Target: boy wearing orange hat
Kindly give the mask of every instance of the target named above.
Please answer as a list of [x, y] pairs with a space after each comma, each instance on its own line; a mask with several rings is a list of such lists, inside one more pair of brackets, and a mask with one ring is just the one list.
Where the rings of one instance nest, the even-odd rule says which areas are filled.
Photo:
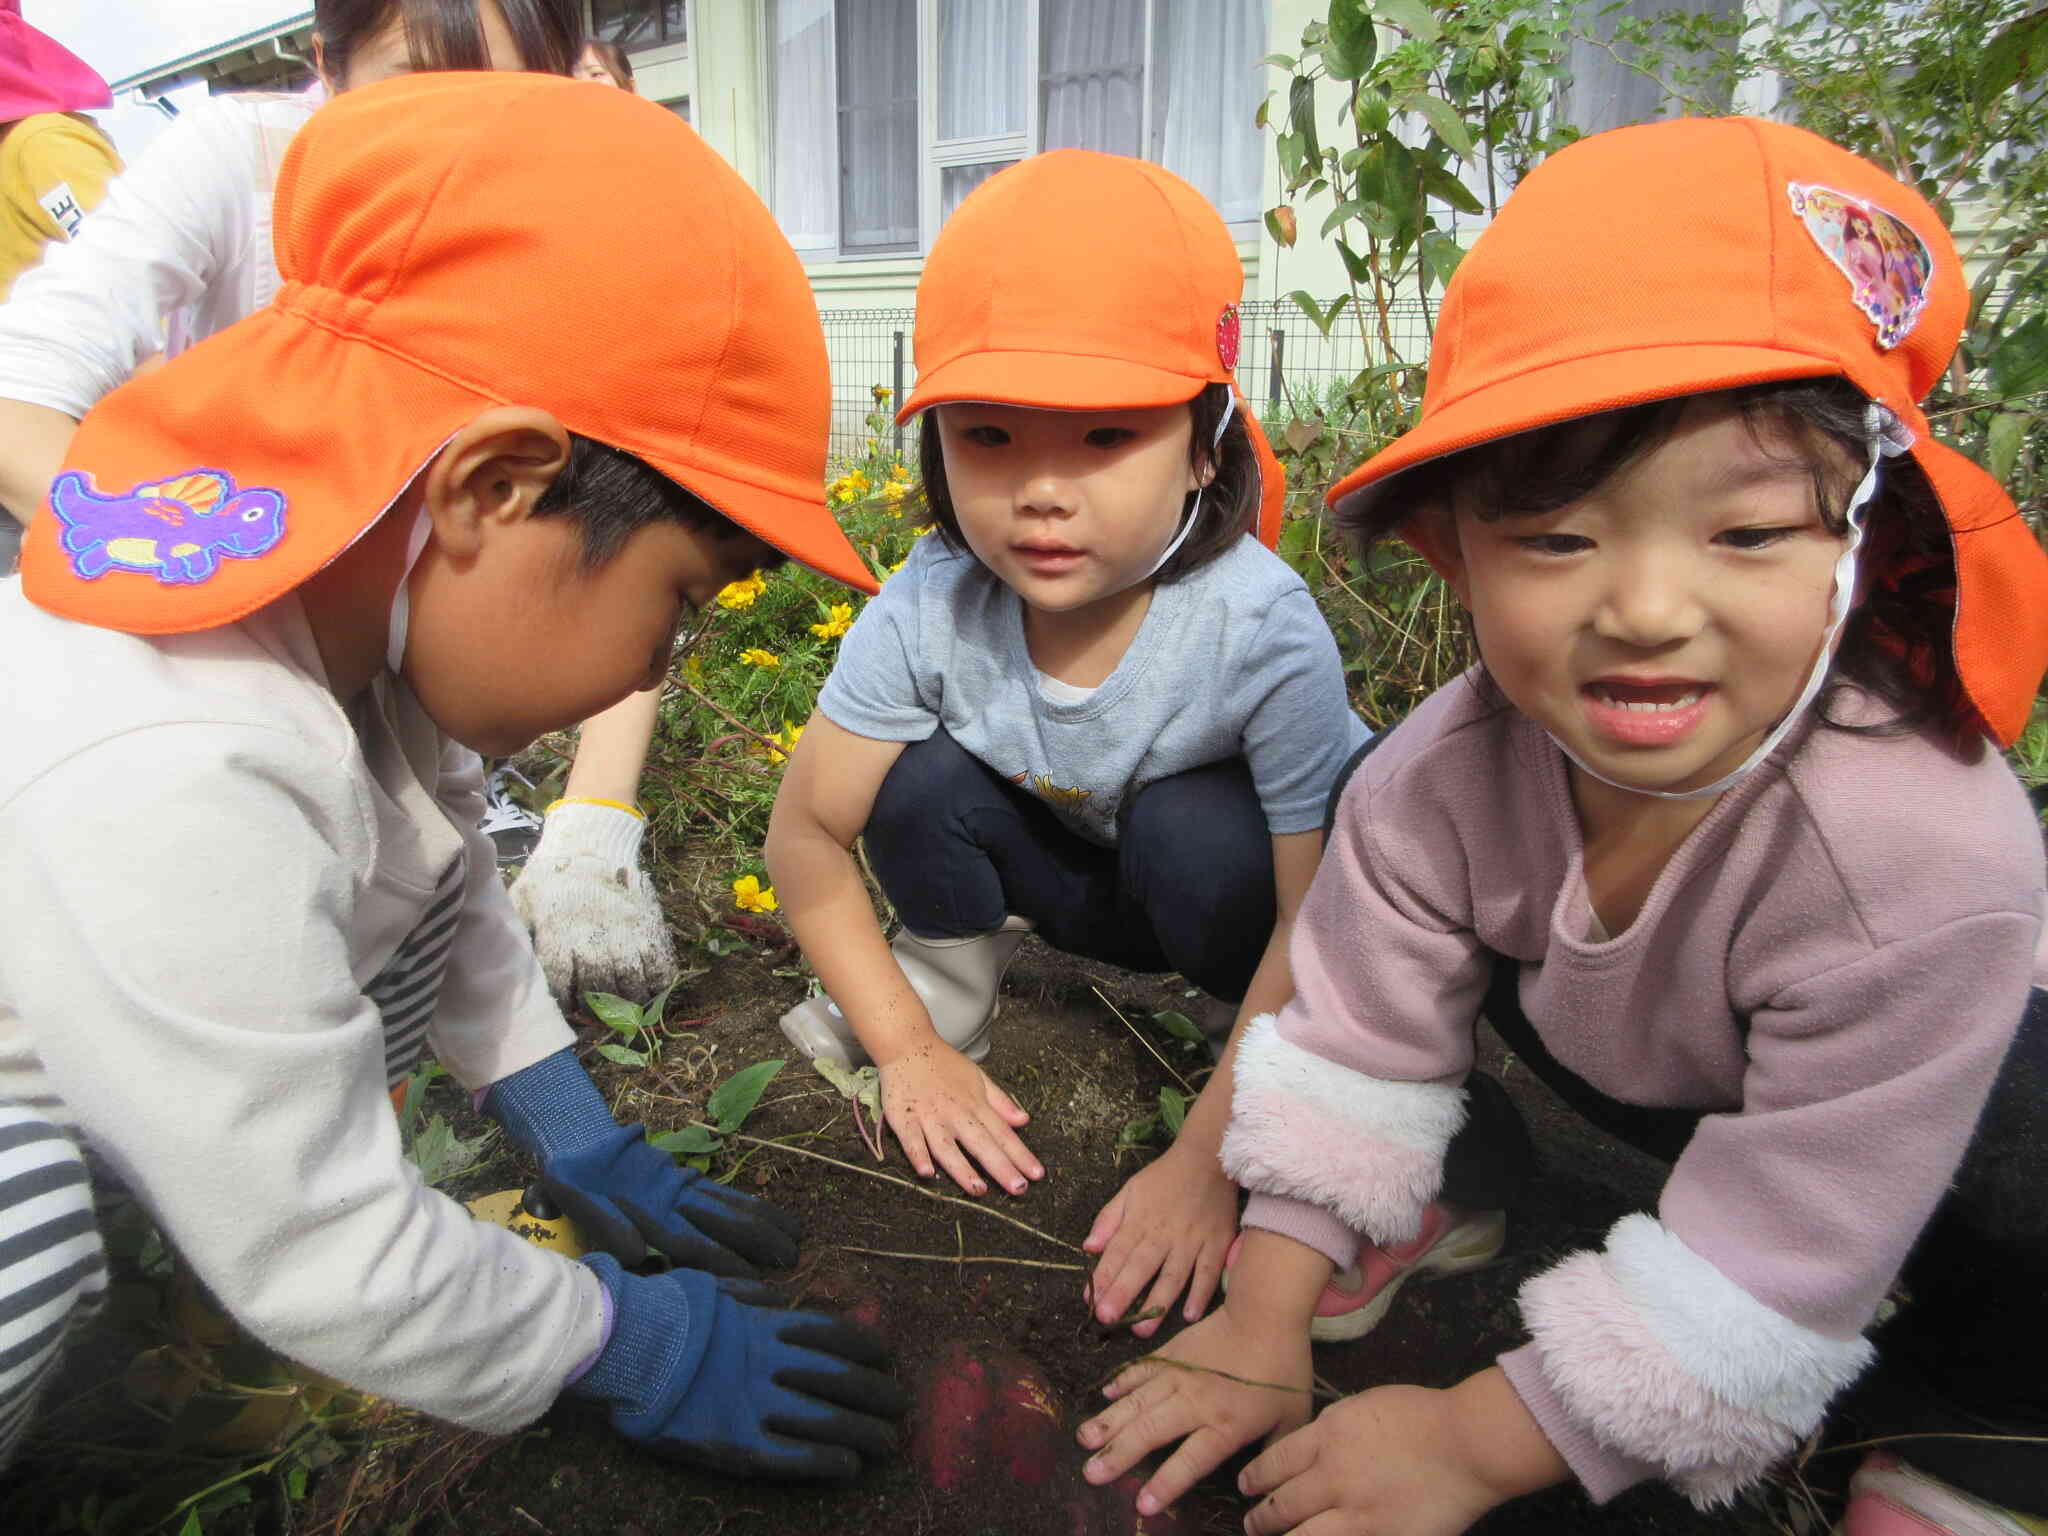
[[[1092, 1481], [1109, 1481], [1158, 1444], [1185, 1441], [1139, 1496], [1156, 1509], [1247, 1440], [1292, 1430], [1240, 1474], [1253, 1534], [1306, 1528], [1455, 1533], [1504, 1500], [1570, 1478], [1598, 1501], [1654, 1477], [1706, 1510], [1734, 1499], [1835, 1416], [1843, 1439], [1885, 1438], [1852, 1479], [1844, 1536], [2021, 1536], [2048, 1531], [2048, 1201], [2048, 976], [2039, 953], [2047, 891], [2039, 823], [1997, 748], [2021, 731], [2048, 661], [2048, 560], [1998, 484], [1931, 435], [1920, 402], [1957, 346], [1969, 289], [1940, 217], [1910, 188], [1829, 142], [1783, 124], [1727, 118], [1668, 122], [1589, 137], [1536, 168], [1477, 242], [1446, 292], [1420, 425], [1329, 493], [1362, 548], [1397, 533], [1429, 559], [1470, 614], [1480, 666], [1429, 698], [1354, 767], [1296, 937], [1294, 1001], [1246, 1030], [1222, 1161], [1251, 1191], [1226, 1305], [1165, 1351], [1192, 1371], [1139, 1362], [1110, 1386], [1111, 1406], [1080, 1429]], [[1499, 1085], [1472, 1073], [1474, 1019], [1482, 1012], [1517, 1057], [1597, 1126], [1670, 1164], [1659, 1200], [1521, 1286], [1527, 1341], [1450, 1388], [1380, 1387], [1308, 1416], [1311, 1337], [1361, 1334], [1461, 1228], [1501, 1226], [1526, 1181], [1529, 1139]]]
[[[477, 826], [481, 750], [507, 754], [661, 676], [679, 616], [752, 568], [790, 556], [857, 586], [873, 584], [821, 503], [829, 387], [822, 337], [800, 268], [756, 198], [679, 120], [609, 88], [528, 74], [403, 78], [342, 97], [295, 138], [279, 178], [276, 226], [283, 285], [275, 304], [108, 397], [84, 420], [0, 604], [8, 680], [0, 727], [11, 748], [0, 790], [0, 1318], [0, 1457], [17, 1437], [64, 1334], [105, 1284], [79, 1146], [137, 1192], [197, 1277], [256, 1338], [318, 1372], [459, 1423], [500, 1432], [529, 1422], [564, 1392], [603, 1403], [620, 1432], [661, 1453], [779, 1477], [846, 1478], [888, 1447], [900, 1399], [869, 1335], [821, 1316], [774, 1311], [751, 1275], [795, 1259], [795, 1224], [777, 1209], [698, 1178], [614, 1120], [581, 1066]], [[540, 1165], [542, 1182], [601, 1251], [574, 1263], [480, 1222], [420, 1182], [403, 1156], [389, 1098], [426, 1045]], [[630, 232], [593, 240], [590, 208], [633, 209]], [[651, 1276], [626, 1269], [653, 1254], [679, 1267]]]

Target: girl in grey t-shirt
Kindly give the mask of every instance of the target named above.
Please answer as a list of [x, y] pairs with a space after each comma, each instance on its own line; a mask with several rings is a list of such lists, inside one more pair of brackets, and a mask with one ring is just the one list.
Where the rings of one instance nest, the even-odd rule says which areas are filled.
[[[1246, 1019], [1288, 998], [1287, 935], [1320, 853], [1324, 802], [1340, 766], [1368, 735], [1349, 707], [1335, 643], [1301, 579], [1251, 535], [1277, 532], [1280, 473], [1233, 388], [1241, 265], [1221, 218], [1189, 186], [1158, 167], [1123, 157], [1057, 150], [994, 176], [961, 205], [934, 248], [918, 292], [918, 384], [902, 415], [926, 414], [920, 458], [935, 529], [857, 620], [792, 759], [774, 810], [766, 855], [785, 911], [825, 989], [785, 1015], [782, 1029], [805, 1055], [880, 1065], [884, 1115], [922, 1176], [941, 1168], [974, 1195], [989, 1177], [1019, 1194], [1044, 1172], [1018, 1135], [1028, 1116], [982, 1071], [1001, 975], [1029, 931], [1061, 950], [1147, 971], [1179, 971]], [[1236, 1192], [1217, 1159], [1231, 1094], [1234, 1047], [1228, 1045], [1171, 1150], [1132, 1179], [1099, 1216], [1085, 1246], [1102, 1256], [1089, 1285], [1096, 1316], [1113, 1323], [1143, 1298], [1142, 1336], [1184, 1291], [1190, 1319], [1207, 1308], [1235, 1228]], [[886, 944], [848, 848], [859, 837], [903, 928]]]

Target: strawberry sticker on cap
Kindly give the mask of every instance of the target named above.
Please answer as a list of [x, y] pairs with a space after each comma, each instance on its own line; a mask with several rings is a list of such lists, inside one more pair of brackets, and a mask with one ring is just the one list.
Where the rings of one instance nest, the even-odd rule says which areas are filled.
[[1241, 323], [1238, 309], [1235, 304], [1225, 305], [1220, 314], [1216, 328], [1216, 346], [1219, 359], [1226, 369], [1235, 369], [1239, 357], [1241, 340]]
[[1853, 304], [1876, 326], [1878, 344], [1888, 351], [1910, 334], [1925, 306], [1934, 261], [1924, 239], [1902, 219], [1873, 203], [1823, 185], [1792, 182], [1786, 187], [1794, 210], [1819, 248], [1849, 280]]

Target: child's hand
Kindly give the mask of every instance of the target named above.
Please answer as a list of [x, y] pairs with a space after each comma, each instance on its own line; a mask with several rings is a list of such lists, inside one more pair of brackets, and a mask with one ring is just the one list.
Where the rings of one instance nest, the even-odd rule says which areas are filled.
[[1371, 1532], [1375, 1536], [1456, 1536], [1498, 1503], [1567, 1477], [1568, 1470], [1498, 1368], [1480, 1373], [1446, 1392], [1403, 1385], [1376, 1388], [1332, 1404], [1311, 1424], [1278, 1441], [1240, 1473], [1238, 1489], [1249, 1497], [1266, 1496], [1248, 1516], [1244, 1529], [1253, 1536], [1291, 1531], [1314, 1519], [1316, 1530]]
[[1043, 1177], [1044, 1169], [1013, 1130], [1029, 1122], [1029, 1116], [975, 1064], [934, 1036], [929, 1043], [879, 1067], [883, 1113], [919, 1176], [932, 1177], [937, 1163], [969, 1194], [979, 1196], [987, 1189], [974, 1163], [1014, 1195], [1026, 1192], [1027, 1181]]
[[1199, 1479], [1252, 1439], [1296, 1429], [1310, 1419], [1313, 1377], [1307, 1331], [1290, 1320], [1280, 1329], [1248, 1324], [1226, 1307], [1183, 1332], [1166, 1350], [1131, 1364], [1105, 1390], [1113, 1406], [1081, 1425], [1076, 1438], [1094, 1453], [1083, 1474], [1094, 1485], [1112, 1481], [1153, 1450], [1177, 1440], [1181, 1444], [1140, 1491], [1136, 1509], [1147, 1516], [1167, 1507]]
[[1142, 1310], [1162, 1314], [1132, 1325], [1137, 1338], [1151, 1338], [1182, 1289], [1186, 1290], [1185, 1318], [1192, 1323], [1209, 1308], [1237, 1222], [1236, 1188], [1213, 1157], [1178, 1144], [1133, 1176], [1101, 1211], [1082, 1246], [1089, 1253], [1103, 1255], [1085, 1290], [1098, 1321], [1109, 1326], [1127, 1315], [1140, 1290], [1152, 1285]]

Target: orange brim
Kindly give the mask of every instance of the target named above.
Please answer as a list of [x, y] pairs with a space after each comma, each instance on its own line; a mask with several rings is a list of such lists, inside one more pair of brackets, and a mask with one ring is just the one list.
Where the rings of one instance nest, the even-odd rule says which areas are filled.
[[906, 423], [933, 404], [976, 402], [1055, 410], [1147, 409], [1186, 402], [1211, 383], [1231, 382], [1229, 373], [1213, 378], [1176, 373], [1121, 359], [1049, 352], [993, 351], [968, 354], [921, 375], [896, 416], [897, 423]]

